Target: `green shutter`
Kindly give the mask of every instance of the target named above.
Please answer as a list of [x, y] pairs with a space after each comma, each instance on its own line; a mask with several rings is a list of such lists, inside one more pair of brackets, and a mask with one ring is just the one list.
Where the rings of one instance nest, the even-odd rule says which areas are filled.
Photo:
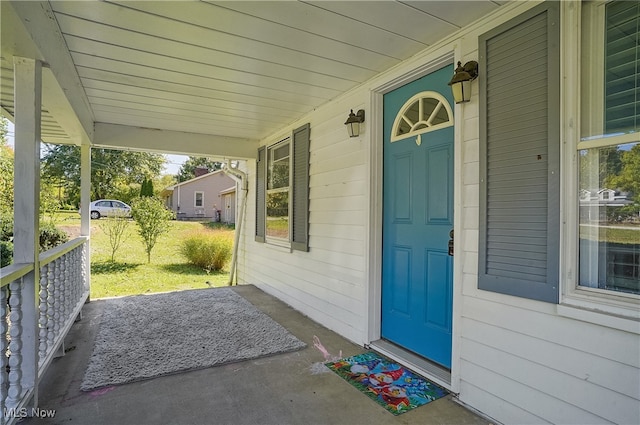
[[255, 234], [255, 240], [258, 242], [265, 242], [265, 231], [266, 185], [266, 147], [264, 146], [258, 149], [256, 169], [256, 212], [255, 221], [256, 225]]
[[558, 303], [559, 209], [559, 13], [557, 2], [545, 2], [512, 20], [484, 34], [479, 38], [480, 88], [480, 220], [478, 285], [480, 289], [549, 302]]
[[310, 140], [310, 125], [308, 124], [294, 130], [292, 139], [293, 159], [293, 174], [292, 178], [293, 182], [292, 195], [292, 226], [291, 245], [292, 249], [304, 251], [308, 251], [309, 205], [309, 170]]

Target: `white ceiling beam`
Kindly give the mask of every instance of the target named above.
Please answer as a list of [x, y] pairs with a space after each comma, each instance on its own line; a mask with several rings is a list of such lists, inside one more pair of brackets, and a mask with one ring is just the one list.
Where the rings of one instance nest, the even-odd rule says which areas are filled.
[[45, 109], [51, 113], [56, 121], [69, 137], [74, 144], [82, 144], [90, 142], [92, 137], [93, 123], [91, 122], [90, 132], [85, 131], [83, 124], [78, 118], [71, 104], [57, 81], [51, 69], [43, 67], [42, 72], [43, 85], [42, 98], [42, 102]]
[[[49, 2], [34, 2], [12, 1], [11, 7], [26, 30], [50, 72], [45, 72], [43, 83], [43, 105], [56, 119], [68, 134], [83, 143], [89, 143], [93, 137], [93, 127], [94, 117], [87, 97], [85, 93], [70, 54], [51, 8]], [[11, 55], [32, 57], [33, 52], [11, 51]], [[29, 46], [22, 46], [15, 44], [12, 49], [19, 50], [28, 50]]]
[[125, 149], [140, 151], [151, 151], [160, 153], [238, 159], [255, 159], [258, 146], [258, 140], [218, 136], [167, 130], [162, 130], [103, 123], [95, 123], [93, 146], [106, 148]]
[[3, 107], [0, 107], [0, 114], [9, 120], [9, 121], [14, 122], [14, 116], [8, 110]]

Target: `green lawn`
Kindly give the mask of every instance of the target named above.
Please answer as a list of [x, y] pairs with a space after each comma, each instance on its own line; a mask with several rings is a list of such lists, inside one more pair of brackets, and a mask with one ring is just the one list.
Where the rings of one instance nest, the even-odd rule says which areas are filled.
[[[91, 298], [99, 298], [158, 292], [164, 292], [189, 289], [206, 288], [210, 286], [224, 286], [228, 283], [229, 270], [208, 273], [202, 269], [187, 263], [186, 259], [180, 254], [180, 243], [189, 233], [206, 231], [217, 232], [228, 235], [233, 235], [233, 229], [212, 223], [206, 223], [179, 221], [172, 221], [170, 232], [160, 237], [151, 254], [151, 263], [147, 264], [145, 248], [137, 232], [137, 226], [133, 220], [129, 224], [124, 242], [115, 255], [115, 262], [110, 261], [111, 250], [108, 238], [99, 226], [105, 219], [91, 220]], [[80, 221], [78, 213], [60, 214], [56, 219], [57, 224], [74, 237], [79, 233]]]
[[580, 237], [587, 239], [595, 239], [594, 234], [594, 230], [597, 230], [598, 238], [601, 241], [606, 241], [611, 243], [628, 244], [640, 244], [640, 226], [635, 225], [621, 226], [612, 226], [612, 227], [603, 225], [596, 229], [585, 226], [580, 226]]

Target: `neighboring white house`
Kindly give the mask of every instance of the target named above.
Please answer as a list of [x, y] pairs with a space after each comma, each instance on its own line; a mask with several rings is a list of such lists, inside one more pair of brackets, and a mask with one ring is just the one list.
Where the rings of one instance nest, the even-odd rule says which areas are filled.
[[[553, 2], [540, 4], [521, 2], [503, 7], [343, 95], [262, 141], [257, 163], [250, 167], [247, 220], [240, 247], [239, 282], [255, 284], [357, 344], [373, 347], [422, 371], [457, 394], [462, 402], [503, 423], [640, 423], [640, 310], [639, 305], [640, 235], [624, 270], [632, 287], [615, 287], [599, 280], [607, 266], [598, 261], [598, 249], [578, 244], [578, 193], [576, 151], [585, 149], [596, 155], [599, 147], [638, 143], [638, 133], [582, 142], [575, 124], [582, 117], [582, 136], [603, 134], [594, 123], [609, 107], [604, 99], [585, 101], [599, 80], [616, 48], [612, 40], [607, 50], [588, 39], [603, 40], [605, 30], [614, 30], [625, 15], [640, 23], [638, 4]], [[479, 61], [479, 80], [472, 83], [471, 102], [454, 105], [448, 85], [457, 61]], [[292, 160], [291, 174], [300, 172], [301, 179], [280, 187], [266, 170], [278, 169], [281, 159], [302, 150], [308, 145], [309, 175], [295, 163], [305, 161], [305, 154]], [[289, 230], [282, 234], [274, 223], [282, 220], [279, 213], [269, 213], [269, 200], [285, 193], [290, 201]], [[367, 111], [361, 136], [349, 139], [343, 124], [350, 109]], [[308, 198], [296, 205], [294, 193], [308, 184]], [[446, 255], [450, 229], [454, 229], [454, 257]], [[638, 27], [633, 27], [632, 47], [637, 49]], [[626, 60], [635, 68], [638, 59], [632, 54]], [[437, 247], [424, 242], [437, 239]]]
[[604, 222], [608, 220], [612, 220], [617, 221], [617, 211], [622, 207], [631, 206], [633, 202], [630, 197], [630, 193], [605, 188], [603, 189], [595, 189], [589, 190], [585, 189], [581, 189], [579, 193], [580, 211], [580, 215], [581, 223], [585, 224], [592, 221], [600, 221]]
[[[191, 179], [168, 187], [163, 190], [161, 194], [167, 207], [175, 212], [178, 220], [185, 220], [208, 219], [218, 221], [222, 221], [221, 216], [224, 212], [225, 207], [225, 201], [224, 197], [231, 185], [235, 189], [235, 181], [220, 170], [209, 173], [206, 172]], [[235, 199], [232, 204], [235, 205]], [[232, 202], [228, 200], [226, 202]]]

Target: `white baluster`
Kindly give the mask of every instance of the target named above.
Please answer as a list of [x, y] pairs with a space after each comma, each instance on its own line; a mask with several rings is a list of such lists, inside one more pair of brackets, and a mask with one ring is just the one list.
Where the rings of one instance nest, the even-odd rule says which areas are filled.
[[67, 307], [67, 321], [72, 320], [72, 315], [76, 300], [75, 295], [75, 263], [73, 254], [73, 250], [67, 254], [68, 275], [67, 290], [67, 295], [69, 299]]
[[82, 288], [83, 284], [82, 275], [82, 246], [80, 246], [74, 250], [74, 254], [75, 262], [74, 266], [75, 276], [75, 286], [74, 284], [75, 291], [75, 295], [74, 299], [76, 304], [78, 303], [83, 293]]
[[68, 298], [66, 301], [66, 311], [65, 322], [69, 321], [72, 314], [74, 302], [73, 287], [74, 281], [73, 283], [74, 273], [73, 260], [72, 253], [70, 252], [65, 255], [65, 261], [67, 265], [67, 279], [69, 279], [65, 282], [66, 290], [66, 298]]
[[55, 321], [54, 317], [55, 313], [54, 298], [53, 294], [55, 290], [54, 284], [55, 280], [55, 264], [51, 262], [48, 266], [48, 275], [47, 277], [48, 281], [46, 299], [46, 319], [47, 317], [46, 328], [47, 332], [46, 337], [48, 350], [54, 346], [55, 338]]
[[11, 293], [9, 303], [11, 311], [10, 316], [10, 333], [11, 341], [9, 345], [10, 354], [9, 361], [9, 384], [6, 405], [8, 408], [15, 407], [20, 401], [22, 393], [22, 387], [21, 383], [22, 373], [22, 313], [21, 309], [22, 305], [22, 278], [9, 284]]
[[88, 246], [88, 241], [80, 248], [81, 262], [81, 276], [82, 292], [83, 294], [88, 287], [89, 286], [85, 286], [85, 282], [87, 282], [87, 278], [89, 271], [90, 266], [87, 259], [86, 250]]
[[0, 409], [4, 412], [6, 407], [5, 402], [7, 398], [8, 376], [7, 370], [8, 360], [7, 353], [8, 343], [7, 339], [8, 323], [8, 304], [7, 295], [8, 289], [7, 286], [0, 288]]
[[47, 300], [48, 296], [49, 274], [50, 273], [48, 264], [41, 268], [40, 279], [39, 306], [38, 305], [39, 311], [39, 359], [41, 363], [46, 357], [48, 349], [48, 324], [47, 309], [48, 305]]
[[64, 326], [68, 318], [69, 314], [68, 310], [69, 296], [68, 297], [67, 283], [69, 272], [68, 261], [68, 257], [69, 256], [65, 255], [58, 260], [61, 264], [61, 275], [62, 277], [60, 289], [61, 289], [62, 313], [62, 320], [61, 325]]
[[52, 287], [53, 289], [53, 330], [54, 338], [58, 338], [57, 337], [61, 329], [62, 318], [61, 320], [62, 313], [61, 311], [62, 303], [60, 286], [62, 280], [60, 264], [56, 261], [52, 263], [54, 267], [54, 278]]
[[78, 247], [70, 253], [72, 257], [73, 269], [72, 302], [72, 306], [74, 309], [77, 304], [81, 294], [79, 290], [80, 272], [80, 267], [81, 267], [79, 254]]
[[76, 299], [75, 289], [76, 277], [76, 265], [74, 251], [68, 252], [69, 260], [69, 279], [68, 286], [69, 290], [70, 306], [70, 315], [75, 307]]

